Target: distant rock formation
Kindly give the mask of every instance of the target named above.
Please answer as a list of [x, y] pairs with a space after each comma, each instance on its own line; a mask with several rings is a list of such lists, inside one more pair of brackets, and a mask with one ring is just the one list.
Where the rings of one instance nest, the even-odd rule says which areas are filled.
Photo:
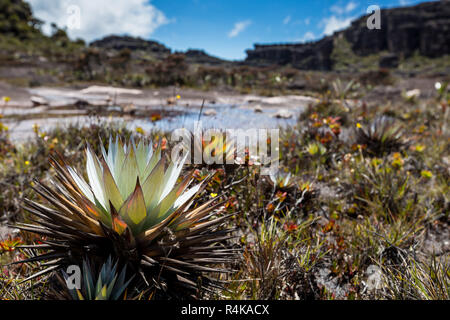
[[287, 44], [263, 45], [255, 44], [254, 50], [247, 50], [247, 56], [246, 63], [253, 65], [264, 66], [276, 64], [279, 65], [291, 65], [296, 68], [308, 70], [330, 70], [332, 66], [331, 54], [333, 49], [333, 37], [327, 37], [319, 41], [303, 44]]
[[422, 55], [430, 57], [437, 57], [446, 54], [450, 54], [450, 1], [438, 1], [434, 2], [429, 2], [410, 7], [387, 9], [381, 11], [381, 30], [369, 30], [367, 27], [367, 16], [362, 17], [352, 23], [350, 27], [343, 32], [347, 40], [352, 44], [352, 48], [355, 53], [359, 55], [366, 55], [386, 51], [396, 54], [402, 57], [408, 57], [417, 51]]
[[95, 47], [105, 49], [121, 50], [126, 49], [133, 50], [131, 51], [140, 50], [160, 54], [170, 54], [171, 50], [162, 44], [155, 41], [143, 40], [145, 39], [126, 36], [121, 36], [111, 35], [99, 40], [95, 41], [90, 44], [91, 47]]
[[224, 63], [225, 61], [219, 58], [210, 55], [205, 52], [206, 51], [195, 49], [190, 49], [185, 52], [181, 54], [184, 54], [186, 58], [186, 62], [191, 63], [203, 64], [208, 65], [220, 65]]
[[[429, 57], [438, 57], [450, 53], [450, 1], [444, 0], [433, 2], [428, 2], [408, 7], [381, 10], [381, 30], [375, 29], [371, 30], [367, 28], [367, 20], [368, 16], [364, 16], [352, 22], [351, 26], [319, 41], [302, 44], [282, 44], [266, 45], [256, 44], [252, 50], [247, 50], [247, 57], [245, 62], [250, 65], [266, 66], [271, 65], [290, 65], [296, 68], [314, 70], [330, 70], [334, 67], [331, 55], [333, 51], [335, 38], [343, 35], [350, 44], [354, 53], [361, 56], [378, 53], [386, 51], [399, 57], [407, 57], [416, 52]], [[391, 63], [396, 59], [391, 57]]]
[[[135, 37], [111, 35], [102, 39], [95, 41], [90, 44], [91, 47], [100, 48], [106, 50], [115, 50], [120, 51], [124, 49], [127, 49], [131, 51], [143, 51], [149, 53], [155, 57], [160, 59], [166, 57], [172, 53], [171, 49], [158, 42]], [[224, 63], [225, 61], [216, 57], [209, 55], [202, 50], [194, 49], [190, 49], [185, 52], [176, 52], [174, 53], [184, 55], [187, 63], [194, 63], [210, 65], [219, 65]]]

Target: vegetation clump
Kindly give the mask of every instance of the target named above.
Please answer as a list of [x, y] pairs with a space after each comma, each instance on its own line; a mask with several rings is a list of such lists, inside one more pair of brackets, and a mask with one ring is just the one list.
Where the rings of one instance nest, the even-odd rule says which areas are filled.
[[[71, 126], [45, 131], [36, 126], [34, 136], [26, 146], [10, 141], [4, 129], [4, 151], [0, 153], [1, 217], [12, 225], [19, 225], [22, 231], [0, 240], [0, 257], [1, 261], [0, 292], [2, 299], [42, 299], [46, 298], [75, 299], [137, 299], [198, 298], [221, 299], [448, 299], [449, 277], [448, 269], [449, 191], [448, 151], [449, 143], [446, 116], [448, 101], [445, 91], [430, 99], [366, 104], [347, 100], [347, 86], [336, 85], [346, 91], [344, 95], [333, 92], [322, 92], [320, 100], [305, 111], [294, 126], [280, 129], [280, 167], [277, 175], [262, 176], [254, 158], [234, 165], [186, 164], [181, 159], [170, 165], [165, 156], [174, 146], [169, 143], [164, 132], [145, 132], [141, 129], [134, 133], [122, 126], [94, 122], [87, 126]], [[70, 265], [82, 266], [89, 264], [92, 281], [83, 284], [80, 293], [66, 290], [63, 272]], [[236, 150], [214, 140], [200, 142], [189, 147], [228, 159]], [[119, 291], [111, 284], [114, 278], [100, 276], [105, 263], [115, 270]], [[124, 138], [106, 140], [109, 135]]]

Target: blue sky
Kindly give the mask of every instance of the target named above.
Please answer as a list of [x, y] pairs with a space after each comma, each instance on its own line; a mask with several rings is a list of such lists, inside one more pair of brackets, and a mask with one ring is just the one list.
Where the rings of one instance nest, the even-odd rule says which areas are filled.
[[351, 20], [364, 14], [369, 6], [375, 4], [383, 8], [417, 4], [425, 1], [407, 0], [314, 0], [310, 1], [292, 0], [173, 0], [65, 0], [58, 2], [51, 0], [30, 0], [33, 10], [38, 17], [47, 22], [55, 22], [63, 26], [67, 20], [67, 9], [72, 3], [80, 8], [81, 25], [77, 30], [68, 29], [70, 37], [81, 37], [89, 41], [110, 34], [127, 34], [160, 41], [174, 50], [185, 50], [190, 48], [203, 49], [210, 54], [227, 59], [245, 59], [245, 50], [251, 48], [256, 43], [300, 42], [318, 39], [340, 28], [347, 26]]

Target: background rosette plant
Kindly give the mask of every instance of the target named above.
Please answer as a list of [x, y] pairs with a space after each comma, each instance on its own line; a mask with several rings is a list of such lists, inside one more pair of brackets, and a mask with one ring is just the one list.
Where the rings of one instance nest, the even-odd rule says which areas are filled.
[[52, 294], [54, 298], [62, 300], [118, 300], [122, 298], [127, 299], [127, 286], [132, 280], [132, 278], [126, 280], [126, 266], [123, 270], [118, 270], [118, 263], [113, 261], [111, 257], [109, 257], [97, 273], [90, 264], [88, 260], [84, 260], [82, 266], [83, 277], [80, 281], [81, 288], [69, 288], [68, 284], [71, 283], [70, 276], [62, 270], [62, 277], [58, 275], [56, 276], [64, 290], [53, 290]]
[[356, 142], [360, 145], [364, 146], [365, 151], [372, 156], [382, 156], [402, 149], [408, 146], [410, 142], [405, 137], [405, 128], [394, 119], [386, 116], [380, 116], [382, 117], [377, 117], [364, 127], [358, 123], [356, 129]]
[[160, 147], [154, 150], [153, 145], [142, 140], [136, 145], [133, 137], [127, 145], [118, 138], [114, 141], [110, 136], [108, 151], [101, 145], [102, 156], [98, 158], [88, 144], [86, 151], [86, 169], [88, 181], [61, 157], [52, 157], [50, 161], [57, 174], [50, 186], [36, 181], [35, 191], [50, 204], [48, 206], [27, 199], [25, 209], [37, 218], [34, 224], [22, 223], [16, 226], [23, 230], [38, 234], [48, 239], [42, 244], [28, 246], [35, 255], [20, 262], [29, 263], [39, 261], [44, 268], [27, 279], [31, 279], [74, 264], [78, 265], [86, 258], [101, 266], [110, 255], [122, 266], [127, 266], [132, 275], [138, 275], [132, 283], [136, 287], [165, 296], [178, 297], [198, 296], [200, 290], [212, 291], [221, 287], [218, 274], [230, 272], [225, 266], [235, 260], [235, 250], [229, 247], [228, 241], [231, 237], [231, 229], [224, 227], [230, 215], [218, 216], [223, 205], [216, 198], [198, 203], [196, 199], [206, 185], [208, 179], [191, 187], [194, 172], [186, 173], [178, 184], [185, 160], [180, 158], [168, 162]]

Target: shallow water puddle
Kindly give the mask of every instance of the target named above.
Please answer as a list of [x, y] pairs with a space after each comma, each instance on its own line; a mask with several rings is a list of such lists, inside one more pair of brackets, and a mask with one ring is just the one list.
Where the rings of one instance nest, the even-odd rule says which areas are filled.
[[[179, 128], [186, 128], [193, 131], [195, 121], [202, 120], [202, 128], [233, 129], [266, 129], [294, 125], [299, 114], [304, 110], [311, 99], [306, 97], [297, 96], [277, 97], [270, 98], [247, 96], [235, 97], [233, 101], [225, 103], [227, 97], [218, 98], [221, 102], [207, 104], [201, 109], [201, 101], [189, 101], [184, 99], [179, 105], [165, 105], [164, 99], [150, 102], [151, 92], [145, 92], [141, 95], [113, 96], [120, 106], [108, 106], [106, 102], [112, 95], [101, 92], [89, 92], [60, 88], [38, 88], [29, 90], [30, 94], [39, 96], [48, 101], [49, 106], [44, 106], [24, 108], [13, 108], [3, 113], [9, 117], [2, 120], [9, 126], [11, 141], [25, 141], [34, 134], [33, 125], [37, 125], [44, 131], [73, 124], [84, 126], [101, 122], [112, 122], [125, 125], [129, 129], [134, 130], [139, 127], [146, 131], [156, 130], [169, 132]], [[287, 119], [276, 118], [276, 114], [281, 111], [291, 117]], [[86, 101], [87, 105], [74, 106], [80, 101]], [[128, 105], [133, 107], [133, 112], [126, 111]]]
[[[157, 130], [169, 132], [179, 128], [186, 128], [193, 131], [195, 122], [199, 120], [200, 108], [189, 108], [176, 106], [172, 107], [148, 108], [146, 112], [158, 114], [163, 118], [158, 121], [153, 121], [148, 117], [133, 117], [129, 115], [122, 116], [116, 115], [93, 116], [81, 115], [71, 115], [69, 110], [59, 113], [46, 113], [44, 117], [33, 117], [21, 120], [8, 119], [7, 121], [10, 128], [10, 136], [12, 141], [23, 141], [34, 135], [33, 125], [38, 124], [42, 131], [47, 131], [58, 126], [63, 127], [70, 124], [75, 124], [84, 126], [101, 122], [111, 122], [125, 125], [129, 129], [134, 130], [139, 127], [146, 131]], [[298, 108], [290, 110], [293, 116], [289, 119], [280, 119], [273, 117], [277, 110], [276, 108], [265, 109], [261, 112], [256, 113], [253, 109], [246, 107], [240, 107], [232, 105], [216, 105], [204, 107], [200, 118], [203, 128], [233, 129], [268, 128], [275, 128], [295, 124], [296, 119], [303, 108]], [[210, 114], [212, 109], [215, 114]], [[72, 110], [72, 112], [77, 112], [77, 110]]]

